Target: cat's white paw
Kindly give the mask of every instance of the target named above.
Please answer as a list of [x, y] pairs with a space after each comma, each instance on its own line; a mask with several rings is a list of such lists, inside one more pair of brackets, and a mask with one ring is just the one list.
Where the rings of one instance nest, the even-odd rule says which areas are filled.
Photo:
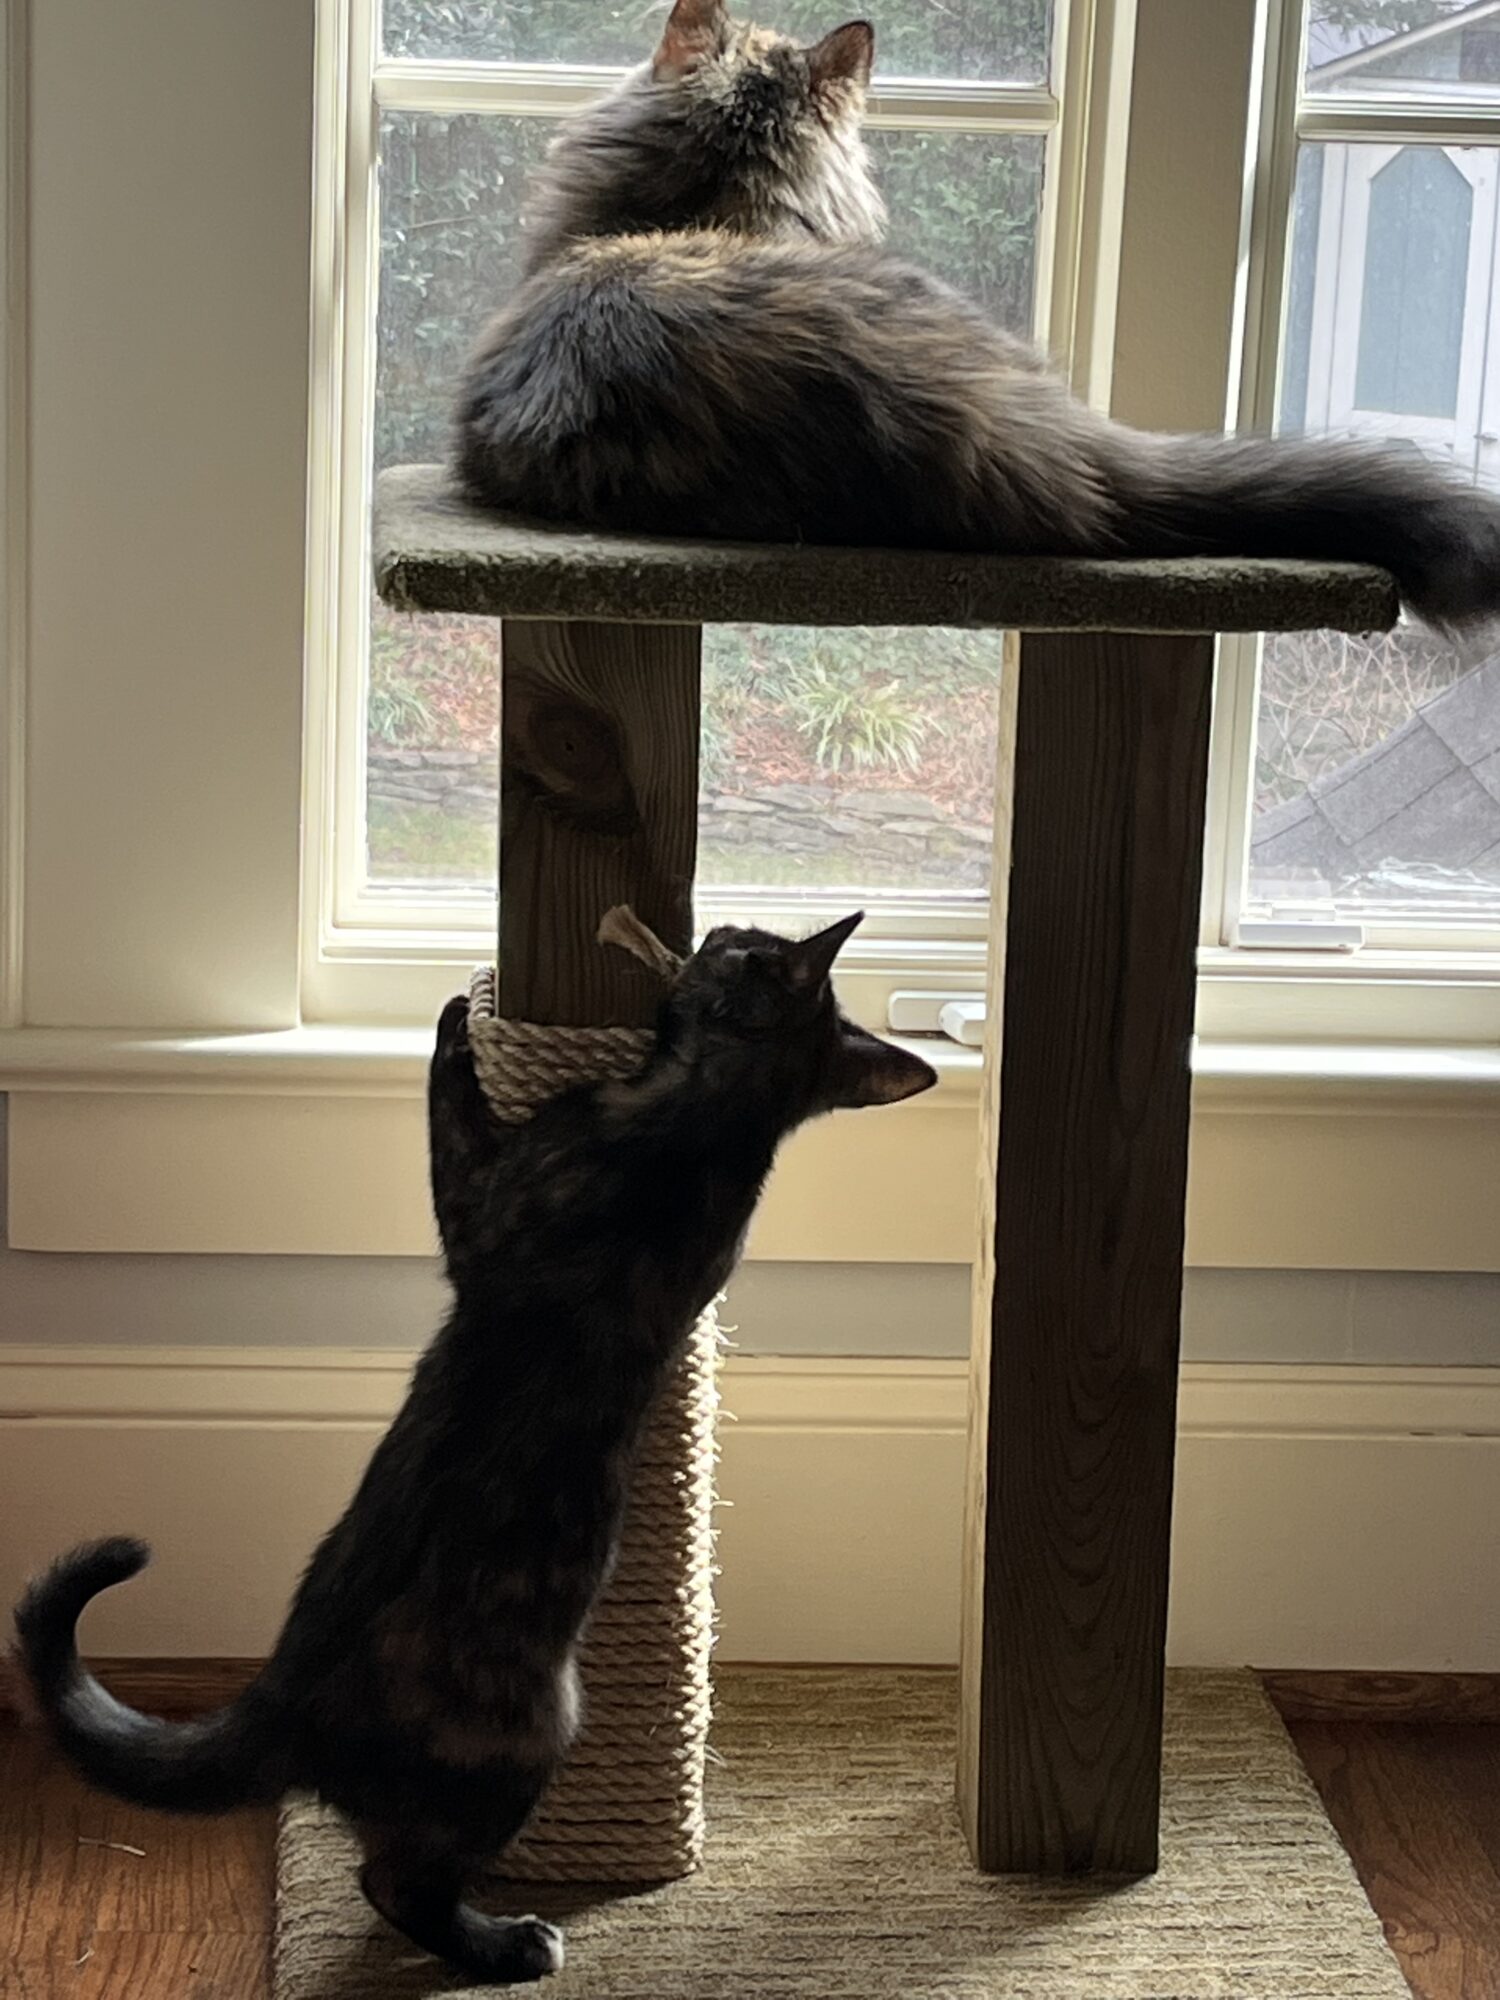
[[523, 1977], [539, 1979], [560, 1971], [564, 1962], [564, 1943], [562, 1935], [554, 1925], [534, 1916], [527, 1916], [515, 1920], [512, 1944]]

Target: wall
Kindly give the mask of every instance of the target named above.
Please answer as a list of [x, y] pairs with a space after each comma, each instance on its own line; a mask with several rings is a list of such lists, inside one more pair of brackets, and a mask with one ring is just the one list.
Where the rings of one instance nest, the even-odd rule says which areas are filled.
[[65, 1025], [288, 1025], [296, 1018], [296, 934], [306, 481], [313, 0], [150, 0], [150, 5], [37, 0], [30, 6], [28, 630], [27, 634], [24, 1021]]
[[[19, 1252], [0, 1246], [0, 1343], [410, 1348], [424, 1341], [443, 1310], [444, 1291], [436, 1263], [409, 1257], [78, 1255]], [[1184, 1356], [1192, 1362], [1500, 1365], [1500, 1275], [1484, 1274], [1202, 1270], [1188, 1272], [1184, 1304]], [[956, 1357], [968, 1349], [968, 1271], [957, 1265], [760, 1262], [741, 1267], [724, 1317], [741, 1351], [751, 1355]], [[0, 1215], [4, 1212], [4, 1100], [0, 1097]]]

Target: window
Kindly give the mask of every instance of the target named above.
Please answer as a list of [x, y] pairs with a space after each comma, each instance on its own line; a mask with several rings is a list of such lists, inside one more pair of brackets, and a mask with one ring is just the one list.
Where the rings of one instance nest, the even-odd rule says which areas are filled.
[[[490, 620], [399, 617], [374, 601], [368, 589], [367, 510], [375, 471], [446, 455], [453, 391], [473, 337], [515, 279], [525, 184], [562, 112], [647, 55], [665, 12], [661, 5], [545, 0], [344, 0], [342, 70], [347, 116], [339, 176], [323, 227], [340, 305], [338, 387], [325, 401], [323, 464], [332, 535], [323, 618], [336, 687], [313, 760], [326, 781], [330, 838], [319, 882], [312, 1011], [369, 1012], [330, 965], [474, 957], [494, 921], [499, 630]], [[699, 901], [767, 915], [857, 893], [871, 906], [863, 943], [883, 937], [977, 953], [989, 881], [998, 633], [836, 632], [711, 628], [705, 631]], [[891, 236], [1018, 330], [1049, 339], [1065, 360], [1076, 281], [1077, 146], [1055, 78], [1067, 50], [1086, 47], [1091, 0], [1056, 14], [1052, 0], [983, 0], [955, 10], [898, 0], [882, 11], [869, 140], [892, 215]], [[809, 40], [838, 18], [821, 0], [784, 0], [767, 14]]]
[[[473, 334], [513, 280], [524, 188], [558, 117], [648, 50], [663, 6], [566, 1], [339, 0], [337, 72], [346, 121], [325, 157], [323, 241], [332, 312], [316, 478], [330, 529], [315, 610], [333, 692], [313, 726], [314, 794], [322, 784], [327, 837], [315, 843], [305, 990], [309, 1015], [419, 1017], [493, 932], [499, 633], [492, 621], [396, 617], [368, 593], [367, 507], [376, 469], [445, 454], [452, 389]], [[1253, 427], [1365, 437], [1449, 460], [1474, 479], [1499, 482], [1500, 0], [1286, 0], [1272, 50], [1254, 212], [1240, 416]], [[1500, 660], [1472, 657], [1405, 628], [1380, 639], [1317, 634], [1223, 644], [1202, 936], [1208, 972], [1265, 1002], [1235, 1002], [1235, 1031], [1276, 1032], [1277, 978], [1366, 979], [1494, 981], [1500, 923]], [[871, 912], [858, 945], [874, 983], [858, 997], [873, 1018], [897, 986], [968, 994], [983, 983], [997, 634], [707, 630], [698, 885], [704, 911], [795, 923], [857, 896]], [[899, 242], [1017, 328], [1035, 331], [1080, 381], [1109, 349], [1108, 263], [1121, 247], [1099, 185], [1124, 170], [1103, 107], [1126, 104], [1109, 0], [978, 0], [954, 10], [897, 0], [883, 10], [869, 133]], [[833, 18], [822, 0], [784, 0], [767, 14], [810, 38]], [[1173, 234], [1159, 215], [1136, 238]], [[1248, 103], [1250, 76], [1227, 78]]]
[[[1245, 415], [1289, 431], [1374, 439], [1451, 464], [1467, 478], [1500, 487], [1500, 173], [1493, 137], [1500, 106], [1500, 4], [1312, 0], [1299, 74], [1281, 109], [1287, 132], [1272, 135], [1273, 189], [1258, 219], [1264, 247], [1283, 295], [1279, 337], [1253, 358]], [[1255, 750], [1243, 788], [1241, 867], [1224, 905], [1222, 942], [1294, 941], [1405, 954], [1411, 970], [1436, 971], [1500, 948], [1500, 652], [1457, 650], [1405, 625], [1389, 636], [1299, 635], [1268, 638], [1259, 655], [1227, 647], [1226, 696], [1240, 702]]]

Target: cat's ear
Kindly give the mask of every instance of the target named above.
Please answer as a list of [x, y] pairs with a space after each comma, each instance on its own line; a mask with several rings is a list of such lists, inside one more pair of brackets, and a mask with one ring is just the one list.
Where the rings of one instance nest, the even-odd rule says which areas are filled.
[[928, 1089], [937, 1081], [935, 1070], [919, 1056], [845, 1021], [841, 1026], [840, 1045], [829, 1082], [829, 1097], [834, 1108], [856, 1108], [897, 1102]]
[[863, 88], [869, 84], [873, 67], [875, 38], [873, 26], [868, 21], [854, 20], [834, 29], [808, 52], [810, 74], [815, 89], [834, 82], [851, 82]]
[[784, 957], [787, 981], [794, 990], [815, 990], [826, 979], [841, 948], [864, 917], [861, 911], [839, 921], [812, 937], [787, 947]]
[[676, 0], [652, 64], [653, 74], [657, 80], [672, 81], [684, 76], [700, 62], [718, 53], [722, 45], [727, 16], [721, 0]]

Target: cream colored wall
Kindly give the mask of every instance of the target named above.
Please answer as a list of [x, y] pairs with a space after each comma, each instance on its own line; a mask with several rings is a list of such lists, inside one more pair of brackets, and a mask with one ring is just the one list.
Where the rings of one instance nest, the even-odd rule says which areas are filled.
[[[52, 1255], [0, 1251], [0, 1347], [95, 1345], [126, 1351], [145, 1346], [408, 1350], [426, 1340], [445, 1308], [437, 1267], [418, 1259]], [[1183, 1354], [1189, 1362], [1500, 1368], [1500, 1279], [1488, 1274], [1190, 1271], [1184, 1294]], [[738, 1350], [750, 1355], [954, 1358], [966, 1351], [969, 1272], [960, 1265], [747, 1264], [733, 1282], [725, 1315]]]
[[[436, 1264], [423, 1256], [293, 1256], [31, 1253], [0, 1246], [0, 1344], [55, 1346], [409, 1349], [423, 1342], [443, 1312], [445, 1295]], [[1484, 1273], [1199, 1269], [1186, 1274], [1183, 1353], [1192, 1362], [1500, 1366], [1500, 1276]], [[723, 1317], [739, 1350], [754, 1355], [952, 1358], [967, 1352], [969, 1268], [961, 1263], [759, 1261], [741, 1267]], [[4, 1099], [0, 1097], [0, 1212], [4, 1195]]]
[[[31, 6], [31, 539], [25, 1018], [44, 1024], [288, 1024], [295, 1019], [312, 84], [313, 0], [39, 1]], [[137, 810], [142, 797], [171, 799], [171, 819]]]
[[[1500, 1599], [1469, 1581], [1495, 1574], [1500, 1548], [1494, 1489], [1500, 1466], [1500, 1372], [1491, 1369], [1186, 1368], [1180, 1394], [1169, 1657], [1175, 1663], [1448, 1670], [1491, 1668], [1500, 1654]], [[411, 1356], [341, 1350], [37, 1347], [0, 1344], [0, 1604], [60, 1546], [128, 1524], [156, 1549], [148, 1574], [89, 1610], [88, 1644], [102, 1653], [244, 1655], [266, 1648], [310, 1547], [342, 1504], [401, 1394]], [[725, 1369], [717, 1556], [720, 1659], [952, 1661], [957, 1638], [967, 1370], [961, 1361], [760, 1360], [732, 1355]]]
[[1127, 157], [1112, 409], [1127, 422], [1151, 429], [1218, 430], [1224, 424], [1245, 169], [1246, 91], [1259, 0], [1154, 0], [1138, 9], [1133, 111]]

